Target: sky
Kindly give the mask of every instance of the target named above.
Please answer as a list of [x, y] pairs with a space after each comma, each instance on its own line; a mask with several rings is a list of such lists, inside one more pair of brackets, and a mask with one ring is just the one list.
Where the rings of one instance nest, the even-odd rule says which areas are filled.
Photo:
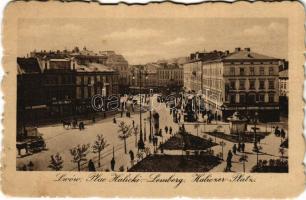
[[125, 57], [130, 64], [143, 64], [156, 61], [160, 59], [166, 59], [190, 55], [190, 53], [198, 51], [225, 50], [233, 51], [235, 47], [239, 47], [243, 48], [248, 47], [255, 52], [283, 59], [287, 59], [288, 53], [288, 23], [286, 19], [282, 18], [189, 18], [179, 18], [126, 19], [113, 18], [81, 19], [66, 18], [34, 19], [27, 19], [18, 20], [18, 56], [25, 56], [34, 49], [38, 51], [43, 50], [56, 50], [71, 49], [76, 46], [83, 48], [85, 45], [87, 49], [96, 51], [113, 50]]

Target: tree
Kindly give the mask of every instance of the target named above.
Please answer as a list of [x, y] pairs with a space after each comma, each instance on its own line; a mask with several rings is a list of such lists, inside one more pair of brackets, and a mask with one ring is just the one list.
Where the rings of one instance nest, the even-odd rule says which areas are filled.
[[138, 125], [137, 125], [133, 127], [133, 133], [135, 136], [135, 147], [137, 147], [137, 136], [139, 132], [139, 128]]
[[101, 154], [101, 153], [109, 144], [108, 145], [103, 135], [102, 134], [98, 134], [96, 139], [93, 146], [92, 145], [93, 153], [98, 153], [98, 164], [99, 168], [101, 166], [100, 162], [101, 156], [100, 158]]
[[121, 121], [118, 126], [119, 128], [118, 132], [119, 134], [119, 138], [123, 140], [124, 142], [124, 146], [125, 154], [127, 154], [127, 152], [126, 139], [131, 136], [131, 132], [132, 130], [130, 126], [125, 123], [126, 122]]
[[50, 163], [48, 167], [49, 168], [53, 169], [51, 170], [60, 171], [63, 167], [63, 162], [62, 158], [59, 153], [57, 153], [54, 155], [49, 156], [51, 157]]
[[88, 150], [90, 146], [90, 144], [84, 144], [82, 145], [78, 145], [78, 146], [71, 149], [70, 150], [71, 156], [72, 154], [73, 158], [72, 162], [77, 163], [78, 169], [79, 172], [80, 170], [80, 166], [82, 161], [87, 161], [86, 156], [87, 156]]

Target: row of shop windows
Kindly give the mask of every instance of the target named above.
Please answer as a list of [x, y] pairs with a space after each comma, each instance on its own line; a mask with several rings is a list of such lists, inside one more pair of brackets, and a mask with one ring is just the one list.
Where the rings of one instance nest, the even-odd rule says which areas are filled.
[[160, 70], [162, 71], [158, 71], [158, 78], [161, 79], [183, 79], [183, 70], [177, 70], [173, 71], [167, 70]]
[[102, 94], [100, 95], [105, 96], [109, 95], [110, 87], [106, 86], [108, 87], [103, 88], [99, 87], [76, 87], [76, 98], [79, 99], [85, 98], [85, 99], [93, 96], [97, 94]]
[[230, 75], [234, 76], [237, 75], [243, 76], [248, 75], [252, 76], [259, 75], [275, 75], [274, 68], [275, 67], [269, 67], [268, 69], [268, 73], [266, 73], [265, 67], [259, 67], [259, 71], [256, 71], [255, 67], [248, 67], [250, 68], [244, 67], [239, 67], [239, 71], [237, 71], [235, 67], [230, 67]]
[[253, 94], [248, 94], [248, 95], [241, 93], [243, 94], [237, 94], [238, 96], [238, 98], [236, 98], [236, 94], [229, 94], [229, 102], [232, 103], [238, 103], [245, 104], [243, 103], [251, 104], [255, 104], [256, 102], [269, 103], [273, 103], [276, 101], [274, 100], [275, 94], [272, 93], [268, 94], [267, 93], [268, 97], [267, 102], [265, 99], [266, 94], [265, 93]]
[[[230, 89], [235, 90], [237, 89], [242, 90], [246, 89], [245, 84], [246, 86], [246, 80], [238, 80], [239, 82], [239, 88], [236, 88], [236, 80], [230, 80]], [[273, 79], [269, 80], [268, 81], [268, 89], [275, 89], [275, 85], [273, 84], [275, 84]], [[249, 89], [256, 89], [255, 86], [256, 80], [251, 80], [253, 79], [247, 81], [249, 81]], [[260, 79], [259, 82], [259, 88], [257, 89], [265, 89], [265, 81], [264, 79]]]
[[109, 76], [97, 75], [95, 76], [77, 76], [76, 79], [76, 84], [79, 85], [88, 85], [98, 83], [108, 83], [112, 81], [118, 81], [118, 77], [116, 76]]

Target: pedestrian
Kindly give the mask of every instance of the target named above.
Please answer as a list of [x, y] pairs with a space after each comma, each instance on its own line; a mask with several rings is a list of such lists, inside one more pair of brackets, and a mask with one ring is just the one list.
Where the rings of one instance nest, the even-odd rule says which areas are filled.
[[132, 166], [134, 163], [134, 154], [132, 150], [129, 151], [129, 153]]
[[32, 161], [30, 160], [27, 166], [29, 171], [33, 171], [34, 165]]
[[115, 167], [115, 161], [114, 156], [111, 161], [111, 170], [114, 171]]
[[286, 137], [286, 133], [285, 133], [284, 129], [281, 129], [280, 136], [284, 139]]
[[79, 125], [79, 129], [81, 132], [82, 128], [82, 122], [80, 122]]
[[185, 128], [184, 124], [182, 124], [182, 128], [183, 132], [185, 132]]
[[241, 145], [241, 149], [244, 154], [245, 151], [245, 143], [242, 143]]
[[159, 131], [158, 136], [162, 137], [162, 129], [159, 129]]
[[22, 171], [27, 171], [27, 167], [25, 163], [22, 168]]
[[228, 152], [227, 158], [227, 162], [226, 171], [231, 171], [232, 163], [232, 159], [233, 155], [230, 149]]
[[277, 138], [280, 134], [280, 132], [277, 125], [274, 132], [275, 136], [277, 136]]
[[170, 136], [172, 133], [172, 127], [170, 125], [169, 132]]
[[234, 154], [236, 154], [236, 150], [237, 150], [236, 144], [234, 144], [232, 148]]
[[133, 129], [135, 125], [135, 121], [133, 120], [132, 120], [132, 125]]
[[116, 124], [116, 118], [114, 117], [113, 119], [113, 123]]
[[178, 117], [178, 122], [180, 122], [181, 118], [181, 114], [179, 112]]
[[88, 163], [88, 171], [96, 171], [95, 167], [94, 162], [90, 159]]
[[165, 153], [164, 152], [164, 148], [162, 143], [160, 143], [160, 146], [161, 154]]
[[168, 128], [169, 127], [165, 126], [165, 131], [167, 135], [168, 132]]

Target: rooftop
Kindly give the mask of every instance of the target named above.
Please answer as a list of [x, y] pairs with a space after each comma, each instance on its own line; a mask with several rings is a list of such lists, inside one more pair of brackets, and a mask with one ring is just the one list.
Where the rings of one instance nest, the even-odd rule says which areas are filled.
[[272, 57], [261, 54], [254, 52], [252, 52], [250, 48], [246, 48], [243, 50], [239, 49], [241, 48], [235, 48], [237, 49], [233, 52], [228, 54], [224, 59], [225, 60], [279, 60], [279, 59]]
[[106, 66], [98, 63], [91, 63], [87, 65], [82, 65], [76, 64], [76, 66], [75, 67], [77, 72], [115, 72], [114, 70], [109, 67]]
[[41, 70], [37, 59], [32, 57], [28, 58], [17, 58], [18, 69], [18, 73], [20, 74], [29, 73], [41, 73]]

